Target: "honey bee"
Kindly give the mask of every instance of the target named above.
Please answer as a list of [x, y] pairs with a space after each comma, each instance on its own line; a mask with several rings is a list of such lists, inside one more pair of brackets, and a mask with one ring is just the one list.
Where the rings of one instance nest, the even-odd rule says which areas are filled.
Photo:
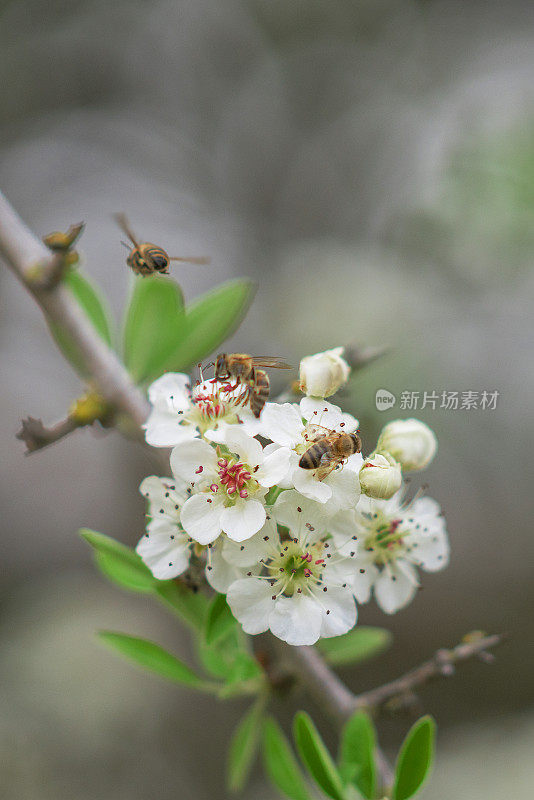
[[163, 274], [169, 274], [169, 261], [178, 261], [196, 264], [205, 264], [209, 263], [209, 259], [202, 257], [170, 257], [164, 249], [150, 242], [139, 243], [134, 235], [124, 214], [116, 214], [115, 218], [121, 229], [130, 240], [134, 247], [130, 249], [129, 244], [123, 243], [130, 251], [127, 259], [127, 263], [135, 274], [146, 276], [156, 273]]
[[361, 441], [358, 435], [353, 433], [333, 432], [327, 435], [319, 434], [313, 443], [300, 458], [299, 467], [309, 470], [317, 469], [317, 480], [322, 480], [342, 462], [353, 454], [361, 452]]
[[240, 383], [244, 388], [240, 404], [245, 405], [250, 401], [250, 407], [255, 417], [259, 417], [269, 395], [269, 378], [266, 372], [258, 367], [288, 369], [292, 368], [281, 359], [270, 357], [252, 357], [250, 354], [221, 354], [217, 356], [214, 366], [214, 380], [221, 381], [235, 379], [235, 389]]

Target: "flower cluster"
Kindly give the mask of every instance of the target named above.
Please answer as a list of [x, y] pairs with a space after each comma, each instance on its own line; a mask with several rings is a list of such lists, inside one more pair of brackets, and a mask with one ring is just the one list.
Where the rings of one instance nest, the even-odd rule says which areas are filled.
[[418, 496], [406, 501], [402, 472], [419, 470], [428, 465], [436, 453], [436, 437], [426, 425], [414, 419], [393, 421], [383, 428], [375, 449], [365, 460], [360, 453], [357, 419], [326, 400], [347, 380], [350, 371], [340, 348], [302, 359], [300, 386], [305, 395], [298, 403], [267, 402], [258, 420], [244, 404], [241, 387], [206, 379], [193, 388], [187, 375], [166, 373], [148, 389], [152, 410], [145, 427], [147, 441], [154, 446], [172, 447], [170, 462], [172, 478], [148, 477], [139, 488], [148, 501], [148, 525], [136, 550], [157, 579], [171, 579], [186, 572], [192, 558], [203, 565], [207, 582], [218, 592], [226, 594], [229, 606], [246, 633], [255, 634], [268, 630], [291, 645], [311, 645], [319, 639], [347, 633], [357, 622], [357, 604], [369, 601], [372, 593], [383, 612], [394, 613], [412, 600], [418, 586], [418, 568], [433, 572], [446, 566], [449, 553], [444, 520], [436, 501]]

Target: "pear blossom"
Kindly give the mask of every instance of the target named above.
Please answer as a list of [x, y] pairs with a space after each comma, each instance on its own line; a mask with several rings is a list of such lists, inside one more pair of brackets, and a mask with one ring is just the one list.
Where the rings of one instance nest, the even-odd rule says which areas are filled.
[[158, 447], [172, 447], [180, 443], [203, 435], [209, 430], [213, 430], [225, 423], [232, 424], [242, 423], [253, 436], [260, 426], [250, 409], [241, 405], [242, 387], [231, 388], [230, 384], [211, 380], [204, 381], [191, 388], [190, 376], [180, 373], [166, 373], [149, 386], [148, 394], [152, 409], [144, 427], [146, 431], [145, 437], [148, 444]]
[[402, 478], [401, 467], [389, 453], [375, 453], [365, 460], [360, 470], [359, 475], [360, 484], [362, 492], [368, 496], [378, 499], [389, 499], [399, 490], [402, 484]]
[[[411, 602], [419, 585], [417, 567], [429, 572], [439, 571], [448, 565], [449, 557], [449, 546], [445, 523], [437, 501], [427, 497], [416, 498], [407, 504], [403, 502], [403, 490], [388, 500], [378, 500], [362, 496], [355, 513], [355, 531], [358, 537], [359, 547], [353, 564], [359, 576], [354, 585], [356, 600], [361, 603], [367, 602], [373, 589], [376, 601], [382, 610], [390, 615]], [[332, 536], [341, 554], [351, 551], [351, 544], [346, 542], [346, 534], [333, 529]]]
[[405, 471], [416, 471], [421, 470], [428, 466], [435, 456], [437, 449], [437, 439], [431, 428], [419, 420], [412, 418], [403, 420], [395, 420], [387, 424], [381, 432], [377, 445], [377, 450], [389, 452], [401, 465]]
[[291, 450], [289, 470], [281, 484], [285, 488], [295, 488], [305, 497], [326, 505], [327, 513], [333, 513], [341, 509], [349, 509], [355, 507], [361, 494], [358, 473], [364, 461], [359, 453], [352, 455], [325, 477], [321, 477], [317, 470], [310, 470], [299, 468], [299, 460], [317, 438], [336, 432], [352, 433], [358, 429], [358, 421], [348, 413], [343, 413], [339, 407], [324, 400], [305, 397], [300, 401], [300, 405], [288, 403], [266, 403], [261, 420], [261, 434], [277, 445]]
[[350, 368], [343, 356], [344, 350], [343, 346], [332, 349], [303, 358], [300, 363], [300, 390], [307, 395], [318, 398], [325, 398], [335, 393], [347, 380], [350, 373]]
[[194, 542], [184, 530], [180, 520], [180, 510], [190, 494], [186, 483], [175, 479], [150, 476], [141, 483], [139, 490], [148, 500], [147, 515], [150, 519], [145, 534], [138, 543], [136, 550], [156, 578], [163, 580], [173, 578], [183, 573], [188, 567]]
[[[345, 556], [338, 553], [329, 533], [335, 531], [339, 537], [344, 538], [346, 523], [324, 513], [324, 506], [304, 498], [294, 490], [284, 492], [278, 497], [262, 530], [239, 546], [231, 542], [224, 542], [220, 562], [212, 564], [214, 573], [225, 568], [223, 562], [227, 561], [241, 570], [242, 577], [230, 583], [227, 590], [227, 602], [246, 633], [257, 634], [270, 629], [274, 635], [291, 645], [311, 645], [321, 637], [331, 637], [346, 633], [355, 625], [357, 618], [353, 581], [358, 573], [354, 568], [357, 546], [353, 519], [351, 529], [350, 548]], [[279, 534], [276, 523], [282, 527], [283, 535]]]
[[175, 476], [191, 485], [191, 495], [181, 508], [181, 523], [185, 531], [200, 544], [206, 545], [216, 540], [222, 532], [235, 541], [243, 541], [254, 535], [264, 524], [267, 517], [263, 500], [268, 489], [278, 483], [288, 470], [290, 453], [287, 448], [279, 448], [273, 452], [265, 451], [259, 442], [244, 431], [243, 426], [229, 425], [210, 433], [212, 440], [223, 447], [215, 447], [200, 439], [192, 439], [177, 445], [171, 453], [171, 468]]

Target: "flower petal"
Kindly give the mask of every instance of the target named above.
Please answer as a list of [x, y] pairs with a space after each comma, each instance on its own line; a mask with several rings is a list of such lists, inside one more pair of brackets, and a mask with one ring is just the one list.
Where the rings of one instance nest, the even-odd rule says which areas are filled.
[[304, 428], [299, 410], [293, 404], [287, 403], [282, 404], [272, 403], [266, 403], [261, 416], [261, 435], [282, 446], [292, 448], [301, 442]]
[[275, 521], [269, 517], [259, 532], [255, 534], [244, 542], [237, 542], [225, 537], [222, 552], [223, 557], [227, 562], [240, 568], [246, 568], [259, 563], [274, 546], [278, 545], [279, 539]]
[[209, 557], [205, 572], [207, 581], [217, 592], [226, 594], [230, 586], [236, 581], [242, 578], [243, 574], [238, 568], [223, 557], [223, 546], [227, 544], [225, 539], [224, 545], [220, 544], [221, 540], [220, 538], [214, 546], [209, 549]]
[[276, 451], [272, 452], [265, 456], [263, 463], [254, 476], [261, 486], [266, 487], [271, 487], [283, 480], [287, 476], [290, 469], [290, 461], [291, 451], [284, 447], [280, 447]]
[[256, 634], [266, 631], [269, 627], [269, 619], [274, 607], [272, 596], [273, 590], [268, 582], [256, 577], [247, 577], [233, 583], [228, 590], [227, 601], [234, 615], [242, 625], [244, 631], [249, 634]]
[[361, 489], [358, 473], [349, 468], [346, 465], [340, 469], [335, 469], [324, 479], [323, 483], [328, 485], [332, 491], [332, 501], [328, 505], [328, 511], [355, 509], [360, 497]]
[[314, 644], [320, 637], [323, 616], [321, 607], [314, 598], [301, 594], [296, 594], [291, 597], [281, 597], [274, 604], [274, 609], [270, 616], [270, 629], [274, 635], [291, 645], [297, 646]]
[[154, 406], [168, 406], [169, 410], [175, 410], [175, 414], [180, 410], [185, 411], [191, 406], [190, 395], [190, 391], [191, 381], [188, 375], [181, 373], [165, 373], [150, 385], [148, 392], [149, 402]]
[[341, 635], [352, 629], [356, 623], [357, 619], [357, 610], [351, 588], [341, 588], [328, 586], [328, 591], [322, 594], [320, 601], [323, 606], [323, 617], [321, 631], [321, 636], [326, 637], [331, 637]]
[[223, 444], [232, 452], [237, 454], [241, 460], [251, 466], [255, 466], [263, 462], [263, 449], [259, 441], [249, 435], [241, 425], [227, 425], [219, 427], [216, 431], [210, 433], [210, 439], [215, 442]]
[[181, 516], [181, 524], [189, 536], [203, 545], [213, 542], [222, 532], [221, 517], [224, 509], [223, 500], [212, 493], [207, 492], [194, 495], [187, 500], [182, 509]]
[[160, 478], [156, 476], [149, 476], [143, 480], [139, 488], [140, 493], [148, 499], [148, 514], [154, 518], [165, 517], [170, 519], [174, 522], [179, 519], [180, 508], [188, 498], [187, 487], [182, 481], [169, 478]]
[[408, 604], [416, 594], [418, 582], [415, 570], [405, 562], [401, 568], [400, 561], [383, 568], [374, 585], [375, 598], [381, 609], [388, 614], [392, 614]]
[[171, 468], [174, 475], [187, 482], [194, 483], [200, 483], [203, 479], [203, 473], [206, 472], [213, 474], [215, 472], [217, 457], [215, 449], [207, 442], [200, 439], [193, 439], [193, 440], [179, 444], [172, 451], [170, 459]]
[[266, 513], [265, 508], [260, 501], [253, 499], [247, 499], [238, 502], [233, 506], [224, 509], [220, 517], [221, 527], [230, 539], [239, 542], [249, 539], [262, 528], [266, 520]]
[[157, 579], [164, 580], [176, 577], [186, 570], [189, 564], [190, 556], [190, 545], [187, 535], [176, 526], [168, 524], [156, 519], [149, 523], [146, 534], [142, 537], [137, 546], [136, 551]]
[[320, 481], [316, 479], [314, 470], [305, 470], [297, 466], [294, 471], [292, 476], [293, 484], [298, 491], [305, 497], [316, 501], [323, 504], [327, 503], [332, 498], [332, 487], [325, 481]]
[[145, 430], [145, 438], [148, 444], [155, 447], [172, 447], [184, 441], [197, 437], [199, 433], [196, 427], [190, 424], [182, 424], [183, 417], [177, 416], [176, 412], [171, 412], [164, 410], [154, 409], [151, 413], [147, 421], [144, 426]]
[[354, 559], [354, 567], [355, 571], [352, 580], [352, 588], [356, 598], [359, 603], [365, 603], [369, 601], [372, 587], [378, 578], [380, 573], [378, 569], [372, 561], [368, 558], [363, 557], [359, 558]]
[[300, 402], [300, 410], [302, 415], [309, 423], [322, 426], [325, 428], [351, 433], [358, 429], [359, 422], [351, 415], [346, 413], [342, 413], [339, 407], [324, 400], [310, 397], [304, 397]]
[[423, 531], [418, 531], [408, 537], [408, 547], [410, 558], [424, 570], [430, 572], [438, 571], [447, 566], [449, 561], [450, 549], [444, 521], [440, 518], [443, 526], [437, 527], [433, 530]]
[[326, 531], [326, 519], [324, 506], [304, 497], [294, 490], [289, 490], [282, 493], [277, 499], [273, 507], [273, 514], [277, 522], [289, 528], [291, 535], [313, 541], [323, 536]]

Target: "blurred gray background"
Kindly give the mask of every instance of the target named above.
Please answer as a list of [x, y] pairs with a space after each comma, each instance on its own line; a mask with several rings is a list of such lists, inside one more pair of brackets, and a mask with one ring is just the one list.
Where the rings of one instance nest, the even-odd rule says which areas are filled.
[[[125, 210], [139, 234], [176, 254], [211, 254], [211, 267], [175, 269], [188, 298], [231, 276], [249, 275], [260, 284], [254, 306], [232, 344], [242, 350], [283, 355], [294, 364], [307, 353], [352, 341], [395, 345], [394, 352], [355, 378], [342, 402], [359, 417], [367, 451], [384, 421], [415, 413], [437, 430], [441, 454], [423, 479], [447, 513], [452, 545], [452, 565], [441, 574], [424, 576], [424, 589], [409, 608], [387, 619], [371, 605], [360, 609], [362, 623], [389, 625], [396, 639], [389, 656], [342, 674], [353, 689], [363, 689], [388, 679], [475, 628], [510, 633], [493, 666], [470, 662], [453, 680], [430, 686], [422, 694], [425, 709], [438, 716], [440, 735], [436, 771], [423, 798], [530, 798], [533, 780], [532, 583], [532, 477], [534, 226], [534, 8], [531, 3], [340, 0], [160, 0], [143, 2], [4, 1], [0, 5], [0, 169], [2, 190], [40, 235], [84, 219], [87, 226], [81, 245], [88, 270], [101, 286], [115, 315], [121, 315], [130, 281], [112, 212]], [[20, 800], [129, 800], [225, 797], [221, 780], [228, 737], [244, 708], [242, 703], [215, 704], [137, 672], [97, 646], [96, 628], [118, 629], [156, 639], [188, 657], [188, 639], [163, 612], [104, 583], [75, 531], [84, 524], [134, 545], [141, 533], [143, 508], [136, 486], [153, 468], [147, 453], [113, 435], [80, 434], [27, 459], [14, 435], [24, 414], [58, 420], [81, 386], [54, 348], [38, 310], [6, 269], [0, 274], [2, 564], [0, 638], [0, 756], [5, 797]], [[496, 411], [375, 411], [376, 389], [498, 391]], [[380, 728], [387, 747], [399, 742], [412, 718], [387, 718]], [[258, 777], [244, 795], [271, 799], [275, 793]], [[335, 741], [327, 722], [311, 709], [330, 743]], [[294, 706], [279, 709], [287, 722]]]

